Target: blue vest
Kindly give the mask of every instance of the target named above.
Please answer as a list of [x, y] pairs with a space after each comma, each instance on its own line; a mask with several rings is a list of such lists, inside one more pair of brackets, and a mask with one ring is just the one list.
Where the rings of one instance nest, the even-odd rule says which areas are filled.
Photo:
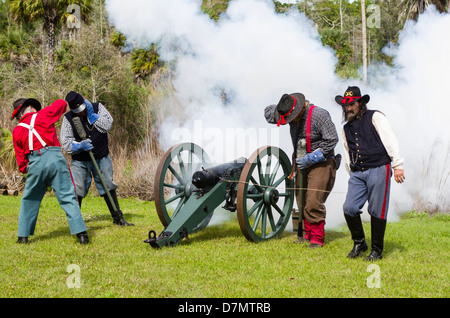
[[391, 162], [391, 160], [381, 140], [381, 139], [372, 122], [373, 114], [376, 112], [373, 110], [369, 110], [360, 118], [344, 124], [344, 130], [349, 150], [350, 165], [353, 170], [361, 171], [385, 165]]
[[[107, 156], [109, 154], [108, 141], [108, 134], [99, 132], [94, 126], [89, 124], [87, 118], [81, 117], [80, 118], [87, 136], [92, 142], [94, 149], [92, 150], [95, 159], [100, 159]], [[83, 141], [77, 132], [77, 131], [73, 122], [73, 119], [75, 115], [71, 110], [64, 115], [69, 122], [72, 128], [73, 134], [76, 142]], [[79, 161], [90, 161], [91, 158], [88, 152], [84, 151], [77, 154], [72, 154], [72, 159]], [[92, 103], [93, 108], [95, 113], [98, 113], [99, 109], [99, 103]]]

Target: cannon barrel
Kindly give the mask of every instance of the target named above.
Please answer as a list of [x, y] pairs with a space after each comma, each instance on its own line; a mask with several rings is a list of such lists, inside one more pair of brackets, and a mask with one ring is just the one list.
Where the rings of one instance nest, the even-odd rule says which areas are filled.
[[199, 189], [201, 189], [205, 188], [209, 185], [215, 185], [220, 180], [219, 177], [209, 170], [201, 170], [195, 172], [192, 177], [192, 184]]
[[203, 168], [203, 170], [197, 171], [193, 174], [192, 179], [192, 184], [199, 189], [203, 189], [207, 190], [217, 184], [220, 180], [227, 179], [232, 176], [237, 172], [242, 170], [247, 160], [247, 159], [242, 157], [237, 159], [230, 162], [207, 168]]

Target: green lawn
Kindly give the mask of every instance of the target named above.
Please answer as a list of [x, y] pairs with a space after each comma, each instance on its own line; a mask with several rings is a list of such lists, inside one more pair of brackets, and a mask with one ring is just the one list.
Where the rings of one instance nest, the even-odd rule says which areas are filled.
[[[191, 243], [184, 241], [175, 247], [156, 250], [143, 242], [152, 228], [159, 234], [163, 228], [156, 214], [154, 203], [131, 199], [119, 200], [127, 221], [135, 223], [134, 227], [121, 228], [113, 224], [103, 199], [91, 196], [83, 200], [82, 211], [92, 243], [84, 246], [77, 243], [77, 239], [69, 234], [66, 217], [53, 196], [48, 195], [43, 200], [35, 234], [27, 245], [17, 244], [17, 220], [21, 197], [0, 196], [0, 266], [0, 298], [21, 297], [58, 297], [69, 298], [76, 297], [103, 298], [107, 297], [222, 298], [237, 297], [241, 298], [352, 297], [448, 298], [450, 294], [449, 281], [449, 242], [450, 231], [448, 214], [438, 215], [432, 218], [426, 215], [410, 213], [397, 223], [388, 223], [386, 237], [384, 259], [372, 265], [362, 259], [349, 260], [345, 257], [352, 246], [347, 227], [327, 231], [325, 248], [312, 250], [305, 245], [293, 244], [294, 234], [286, 230], [281, 239], [258, 244], [248, 242], [241, 232], [236, 218], [219, 225], [209, 226], [204, 230], [191, 236]], [[363, 224], [370, 240], [370, 224]]]

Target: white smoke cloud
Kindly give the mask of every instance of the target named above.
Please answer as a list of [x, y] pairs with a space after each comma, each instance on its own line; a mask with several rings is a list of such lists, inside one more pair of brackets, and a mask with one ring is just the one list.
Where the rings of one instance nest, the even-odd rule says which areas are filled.
[[[398, 134], [405, 163], [406, 185], [392, 185], [391, 207], [394, 221], [396, 212], [405, 212], [412, 208], [416, 189], [428, 190], [426, 197], [433, 201], [433, 193], [441, 191], [433, 183], [438, 176], [429, 175], [430, 188], [424, 184], [421, 174], [435, 143], [441, 144], [440, 150], [430, 173], [438, 173], [437, 165], [442, 165], [442, 158], [449, 158], [449, 125], [444, 122], [448, 118], [450, 106], [443, 93], [448, 89], [450, 69], [450, 40], [446, 35], [450, 29], [450, 15], [438, 15], [432, 10], [421, 16], [417, 24], [412, 23], [401, 33], [399, 46], [391, 50], [395, 61], [395, 67], [372, 68], [370, 73], [382, 74], [381, 81], [366, 86], [357, 81], [345, 81], [335, 76], [336, 56], [332, 50], [322, 45], [317, 31], [310, 20], [296, 10], [283, 14], [276, 14], [271, 0], [232, 0], [227, 10], [216, 23], [200, 10], [201, 1], [193, 0], [108, 0], [106, 4], [110, 22], [132, 42], [145, 47], [156, 41], [162, 60], [176, 62], [176, 76], [173, 83], [178, 101], [183, 107], [183, 120], [170, 118], [161, 126], [162, 144], [167, 148], [181, 141], [192, 141], [202, 146], [218, 163], [242, 157], [247, 157], [260, 146], [268, 144], [281, 147], [290, 157], [292, 146], [288, 127], [277, 128], [266, 123], [263, 109], [270, 104], [276, 104], [284, 93], [302, 92], [312, 103], [329, 110], [340, 135], [342, 116], [340, 107], [334, 102], [334, 96], [342, 94], [349, 85], [359, 85], [363, 93], [371, 96], [369, 108], [382, 110], [387, 116]], [[342, 166], [338, 173], [335, 187], [327, 202], [327, 228], [343, 222], [342, 207], [347, 187], [348, 172]], [[449, 197], [448, 181], [444, 190], [445, 198]], [[339, 142], [337, 152], [344, 153]], [[380, 75], [371, 78], [380, 80]], [[224, 104], [223, 93], [227, 98]]]
[[[286, 15], [275, 15], [272, 1], [250, 0], [232, 1], [225, 15], [216, 23], [200, 11], [200, 2], [192, 0], [117, 1], [107, 1], [107, 7], [111, 22], [132, 41], [145, 45], [158, 41], [161, 58], [167, 61], [176, 60], [176, 77], [173, 83], [180, 101], [188, 117], [183, 126], [193, 133], [195, 120], [200, 120], [204, 130], [210, 128], [258, 128], [273, 128], [266, 123], [263, 114], [264, 107], [273, 103], [277, 103], [282, 94], [301, 91], [315, 103], [329, 105], [336, 110], [330, 89], [336, 82], [334, 71], [336, 60], [333, 51], [322, 46], [317, 32], [310, 21], [297, 12]], [[170, 145], [172, 129], [163, 134]], [[221, 98], [223, 92], [228, 98], [225, 107]], [[290, 145], [290, 137], [286, 134], [286, 144]], [[233, 153], [232, 155], [250, 155]], [[178, 122], [173, 124], [180, 127]]]

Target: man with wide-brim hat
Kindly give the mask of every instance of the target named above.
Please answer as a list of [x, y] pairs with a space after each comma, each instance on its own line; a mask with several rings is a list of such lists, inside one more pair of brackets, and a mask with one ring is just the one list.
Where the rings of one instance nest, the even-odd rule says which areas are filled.
[[274, 112], [274, 120], [277, 122], [277, 126], [284, 125], [289, 123], [296, 118], [297, 118], [300, 113], [304, 110], [305, 98], [304, 94], [296, 93], [291, 94], [284, 94], [281, 98], [276, 107], [276, 112]]
[[26, 99], [24, 98], [19, 98], [21, 99], [17, 99], [13, 104], [14, 109], [12, 114], [11, 119], [12, 120], [16, 118], [21, 118], [24, 112], [27, 108], [32, 107], [35, 111], [39, 111], [42, 107], [39, 101], [33, 98]]
[[85, 244], [89, 242], [85, 224], [75, 196], [75, 189], [67, 162], [63, 154], [56, 132], [55, 124], [66, 111], [67, 103], [63, 100], [57, 100], [50, 105], [42, 109], [40, 102], [32, 98], [28, 99], [20, 98], [13, 103], [13, 111], [11, 119], [17, 119], [20, 123], [13, 129], [13, 141], [16, 158], [20, 172], [26, 174], [26, 183], [20, 208], [18, 226], [18, 243], [28, 243], [29, 236], [34, 234], [40, 205], [48, 186], [52, 186], [60, 205], [66, 214], [71, 234], [76, 234], [81, 244]]
[[[329, 113], [324, 109], [311, 104], [302, 93], [293, 93], [291, 94], [283, 94], [278, 103], [265, 107], [265, 117], [268, 123], [275, 124], [279, 127], [288, 124], [290, 128], [290, 133], [294, 149], [293, 158], [293, 173], [290, 177], [296, 176], [296, 184], [302, 184], [304, 202], [298, 202], [300, 215], [304, 215], [299, 219], [298, 238], [295, 242], [310, 242], [309, 247], [314, 248], [323, 246], [325, 235], [324, 229], [326, 214], [325, 202], [334, 185], [337, 167], [337, 163], [334, 149], [338, 141], [337, 131]], [[303, 236], [302, 223], [302, 217], [306, 235]]]
[[368, 201], [368, 212], [371, 217], [372, 250], [367, 260], [374, 261], [382, 258], [384, 239], [388, 213], [390, 192], [390, 182], [393, 169], [395, 181], [401, 184], [404, 180], [403, 164], [404, 160], [400, 155], [397, 137], [386, 117], [383, 113], [375, 110], [368, 110], [367, 104], [370, 100], [369, 95], [362, 95], [358, 86], [349, 86], [343, 95], [336, 96], [335, 101], [342, 106], [345, 123], [342, 133], [342, 138], [345, 151], [346, 167], [350, 175], [347, 195], [343, 207], [344, 215], [354, 243], [354, 247], [346, 257], [355, 258], [368, 249], [360, 216], [362, 207]]
[[345, 92], [343, 96], [339, 95], [335, 97], [335, 101], [342, 106], [348, 105], [360, 100], [366, 104], [370, 101], [370, 96], [366, 94], [362, 96], [359, 87], [353, 86], [349, 86]]

